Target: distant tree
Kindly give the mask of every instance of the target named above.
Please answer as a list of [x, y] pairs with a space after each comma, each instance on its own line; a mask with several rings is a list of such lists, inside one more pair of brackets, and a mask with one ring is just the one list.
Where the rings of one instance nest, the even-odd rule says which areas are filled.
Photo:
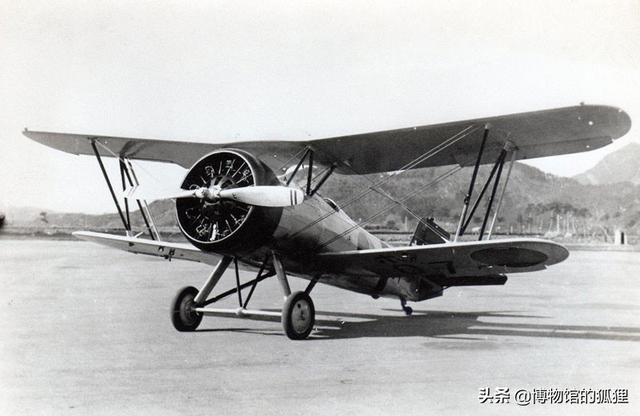
[[591, 217], [591, 215], [590, 211], [586, 208], [579, 208], [575, 213], [576, 216], [582, 218], [586, 218]]
[[434, 216], [437, 218], [449, 218], [450, 216], [450, 208], [449, 208], [445, 206], [439, 206], [441, 207], [436, 207], [433, 212]]

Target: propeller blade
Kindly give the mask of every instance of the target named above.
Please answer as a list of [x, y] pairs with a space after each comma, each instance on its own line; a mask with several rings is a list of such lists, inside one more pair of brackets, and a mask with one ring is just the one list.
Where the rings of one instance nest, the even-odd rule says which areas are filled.
[[302, 203], [304, 199], [304, 194], [301, 190], [282, 186], [253, 186], [238, 188], [234, 188], [219, 190], [220, 189], [201, 187], [193, 190], [175, 189], [161, 189], [147, 188], [139, 185], [129, 188], [124, 191], [124, 197], [128, 199], [145, 200], [149, 201], [192, 197], [207, 199], [212, 201], [220, 198], [233, 200], [250, 205], [269, 207], [284, 207], [296, 205]]
[[248, 187], [225, 189], [219, 191], [218, 196], [222, 198], [229, 199], [251, 205], [267, 207], [282, 207], [293, 206], [302, 203], [304, 199], [304, 194], [301, 190], [283, 186], [248, 186]]
[[190, 197], [195, 197], [198, 190], [170, 189], [162, 189], [146, 188], [139, 185], [129, 188], [124, 191], [124, 197], [128, 199], [145, 200], [149, 201]]

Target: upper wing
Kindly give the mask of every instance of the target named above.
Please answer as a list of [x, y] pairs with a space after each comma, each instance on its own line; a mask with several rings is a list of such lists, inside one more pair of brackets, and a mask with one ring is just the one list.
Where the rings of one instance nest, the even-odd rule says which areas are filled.
[[577, 106], [447, 123], [312, 141], [310, 147], [331, 155], [341, 163], [338, 172], [348, 174], [360, 174], [400, 170], [408, 163], [451, 138], [468, 130], [475, 129], [473, 133], [457, 142], [450, 148], [440, 152], [412, 168], [416, 168], [459, 164], [463, 166], [473, 164], [477, 156], [484, 125], [491, 125], [482, 163], [494, 162], [507, 140], [518, 148], [516, 159], [525, 159], [581, 152], [605, 146], [628, 132], [631, 126], [630, 117], [621, 109], [605, 106], [582, 105]]
[[562, 261], [568, 257], [568, 251], [562, 246], [550, 241], [535, 239], [505, 239], [495, 240], [449, 243], [403, 247], [396, 247], [322, 254], [318, 256], [320, 266], [331, 271], [352, 274], [372, 274], [384, 277], [434, 277], [440, 280], [446, 278], [493, 276], [498, 274], [535, 271], [544, 269], [548, 266]]
[[208, 143], [173, 141], [150, 139], [117, 137], [93, 135], [32, 131], [24, 129], [23, 135], [35, 141], [58, 150], [77, 155], [93, 155], [92, 140], [99, 144], [98, 149], [103, 156], [119, 156], [133, 159], [174, 163], [187, 168], [191, 167], [199, 158], [222, 146]]
[[462, 133], [469, 134], [448, 148], [412, 167], [415, 168], [455, 164], [466, 165], [473, 163], [477, 154], [483, 125], [491, 125], [490, 135], [484, 152], [483, 164], [495, 159], [507, 140], [518, 148], [517, 159], [524, 159], [586, 151], [601, 147], [622, 136], [630, 129], [631, 120], [623, 110], [606, 106], [583, 105], [577, 106], [401, 129], [308, 141], [247, 141], [211, 143], [157, 140], [30, 131], [24, 130], [26, 136], [45, 145], [74, 154], [93, 154], [91, 142], [95, 141], [108, 148], [113, 154], [135, 159], [172, 162], [188, 168], [204, 155], [218, 148], [227, 147], [242, 149], [250, 152], [261, 159], [277, 172], [307, 146], [314, 150], [314, 161], [326, 165], [335, 164], [337, 173], [348, 174], [362, 174], [400, 170], [408, 163], [451, 138]]

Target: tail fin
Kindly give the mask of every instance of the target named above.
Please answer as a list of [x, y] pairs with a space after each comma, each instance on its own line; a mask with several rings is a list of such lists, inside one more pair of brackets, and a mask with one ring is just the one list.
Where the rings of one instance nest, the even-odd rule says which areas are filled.
[[450, 234], [440, 226], [436, 224], [433, 218], [423, 218], [418, 224], [411, 240], [410, 246], [417, 245], [438, 244], [445, 243], [450, 241]]

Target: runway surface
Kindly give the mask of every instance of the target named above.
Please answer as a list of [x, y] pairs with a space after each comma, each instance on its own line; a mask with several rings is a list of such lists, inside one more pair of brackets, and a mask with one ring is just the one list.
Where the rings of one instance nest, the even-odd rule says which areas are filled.
[[[0, 241], [0, 355], [0, 414], [87, 414], [334, 415], [515, 414], [640, 414], [640, 255], [636, 253], [573, 252], [567, 261], [539, 274], [512, 275], [504, 287], [449, 288], [442, 297], [413, 305], [415, 316], [404, 317], [396, 300], [371, 298], [318, 284], [312, 294], [318, 315], [317, 328], [310, 340], [295, 343], [284, 337], [278, 320], [255, 321], [237, 318], [206, 317], [196, 333], [177, 333], [170, 324], [168, 307], [177, 288], [187, 285], [200, 287], [210, 268], [204, 265], [130, 255], [79, 241]], [[515, 404], [513, 395], [518, 389], [629, 389], [628, 404]], [[280, 308], [283, 300], [277, 281], [270, 279], [259, 285], [251, 307]], [[510, 388], [510, 403], [480, 403], [479, 392], [481, 388]], [[231, 288], [232, 275], [227, 273], [220, 284]], [[303, 288], [306, 282], [292, 279], [293, 288]], [[225, 305], [236, 306], [235, 296]]]

